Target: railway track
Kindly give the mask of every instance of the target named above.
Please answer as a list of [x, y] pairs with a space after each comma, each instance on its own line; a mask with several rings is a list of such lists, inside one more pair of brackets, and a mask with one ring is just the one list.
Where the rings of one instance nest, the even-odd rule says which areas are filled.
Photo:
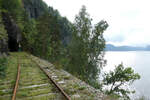
[[[6, 70], [6, 76], [3, 78], [0, 77], [0, 100], [14, 100], [12, 99], [19, 100], [70, 100], [70, 98], [73, 100], [102, 100], [104, 99], [99, 99], [104, 97], [104, 95], [100, 92], [96, 90], [92, 87], [88, 85], [84, 82], [73, 76], [67, 72], [61, 69], [56, 69], [56, 67], [47, 61], [26, 53], [24, 52], [14, 52], [9, 54], [11, 55], [9, 56], [8, 57], [8, 62]], [[60, 85], [59, 86], [54, 83], [58, 82], [56, 83]], [[17, 74], [21, 74], [19, 75], [17, 77]], [[68, 97], [67, 93], [68, 94], [70, 95]], [[18, 58], [19, 56], [19, 60], [18, 62]], [[64, 90], [65, 92], [62, 91]]]
[[15, 86], [13, 90], [13, 95], [11, 100], [71, 100], [70, 98], [64, 91], [51, 77], [46, 71], [44, 68], [39, 65], [38, 64], [38, 63], [34, 61], [30, 58], [24, 55], [22, 55], [18, 60], [18, 68], [16, 81]]
[[13, 92], [12, 100], [15, 100], [16, 96], [16, 94], [19, 82], [20, 76], [20, 68], [19, 57], [18, 60], [18, 68], [17, 75], [16, 82]]

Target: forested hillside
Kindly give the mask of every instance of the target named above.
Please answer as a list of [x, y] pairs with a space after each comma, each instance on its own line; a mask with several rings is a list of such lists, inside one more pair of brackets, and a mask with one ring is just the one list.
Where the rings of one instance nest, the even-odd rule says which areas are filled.
[[[27, 52], [50, 62], [55, 65], [57, 69], [61, 68], [65, 70], [84, 81], [90, 85], [96, 88], [101, 90], [107, 94], [112, 95], [118, 98], [120, 97], [124, 98], [128, 100], [129, 98], [128, 94], [132, 92], [120, 87], [127, 83], [132, 83], [136, 80], [140, 78], [139, 74], [135, 73], [131, 68], [124, 68], [123, 64], [118, 65], [115, 70], [108, 73], [104, 73], [103, 80], [100, 84], [99, 78], [100, 74], [102, 77], [101, 70], [105, 66], [106, 62], [104, 58], [105, 52], [104, 47], [105, 49], [105, 40], [103, 36], [104, 32], [109, 27], [107, 21], [103, 20], [99, 21], [96, 25], [92, 25], [92, 19], [88, 13], [85, 6], [82, 7], [77, 15], [75, 16], [74, 23], [71, 23], [67, 18], [62, 16], [58, 11], [49, 6], [41, 0], [0, 0], [0, 77], [5, 75], [5, 71], [7, 64], [7, 60], [6, 55], [9, 55], [9, 52], [13, 52], [22, 51]], [[101, 88], [105, 85], [110, 86], [111, 84], [111, 89], [106, 91]]]
[[[58, 11], [48, 6], [41, 0], [0, 0], [1, 7], [0, 12], [0, 20], [2, 20], [1, 26], [2, 34], [1, 44], [6, 45], [0, 48], [5, 48], [5, 50], [1, 49], [1, 53], [4, 51], [18, 51], [18, 49], [28, 52], [34, 55], [47, 60], [55, 64], [58, 68], [62, 68], [68, 71], [90, 84], [98, 88], [99, 86], [97, 83], [97, 77], [99, 73], [101, 68], [105, 62], [104, 58], [104, 53], [105, 41], [103, 37], [103, 32], [107, 29], [108, 25], [106, 21], [101, 21], [97, 24], [93, 26], [91, 23], [91, 19], [89, 15], [86, 11], [86, 7], [83, 6], [79, 13], [75, 19], [75, 23], [69, 22], [67, 18], [60, 15]], [[6, 41], [8, 37], [8, 43]]]

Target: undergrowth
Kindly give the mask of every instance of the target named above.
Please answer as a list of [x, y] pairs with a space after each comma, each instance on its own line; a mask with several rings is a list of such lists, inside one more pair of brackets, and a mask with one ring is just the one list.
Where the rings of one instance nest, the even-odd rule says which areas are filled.
[[4, 78], [6, 76], [6, 72], [5, 72], [7, 67], [8, 59], [6, 57], [2, 57], [1, 59], [0, 57], [0, 78]]

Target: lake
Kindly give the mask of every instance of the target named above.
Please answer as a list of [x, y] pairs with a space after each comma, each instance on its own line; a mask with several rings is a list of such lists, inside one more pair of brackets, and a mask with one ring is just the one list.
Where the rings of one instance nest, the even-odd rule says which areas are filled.
[[105, 55], [105, 59], [107, 60], [107, 64], [105, 68], [104, 66], [104, 71], [110, 72], [109, 71], [114, 69], [115, 67], [113, 66], [120, 64], [121, 62], [125, 65], [124, 66], [128, 67], [132, 67], [135, 71], [136, 72], [137, 72], [141, 75], [141, 79], [134, 82], [133, 86], [132, 84], [132, 89], [133, 87], [136, 91], [136, 95], [135, 93], [136, 97], [138, 95], [143, 95], [149, 98], [150, 98], [150, 52], [146, 51], [132, 51], [118, 52], [118, 51], [116, 52], [112, 51], [114, 52], [107, 51]]

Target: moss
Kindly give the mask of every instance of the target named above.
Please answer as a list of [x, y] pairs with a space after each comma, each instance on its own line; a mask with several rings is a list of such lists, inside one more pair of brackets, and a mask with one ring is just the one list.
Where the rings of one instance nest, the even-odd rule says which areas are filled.
[[[0, 86], [0, 93], [1, 97], [0, 95], [0, 100], [10, 100], [10, 96], [9, 98], [8, 96], [9, 99], [7, 99], [6, 95], [12, 95], [12, 89], [14, 88], [16, 76], [17, 70], [17, 56], [13, 56], [15, 55], [13, 53], [12, 55], [8, 57], [8, 63], [6, 71], [6, 77], [2, 79], [3, 78], [0, 78], [0, 82], [2, 82]], [[3, 94], [5, 97], [5, 98], [2, 96]]]
[[[37, 99], [36, 96], [43, 95], [50, 93], [52, 93], [56, 90], [52, 83], [49, 84], [50, 81], [49, 80], [47, 77], [34, 62], [30, 61], [32, 60], [28, 58], [26, 53], [18, 53], [19, 55], [22, 59], [20, 60], [22, 64], [21, 65], [21, 71], [19, 84], [19, 88], [17, 94], [17, 98], [20, 99], [25, 100], [23, 99], [27, 100], [26, 99], [31, 97], [32, 99], [33, 100], [35, 99], [32, 98], [36, 98], [35, 100], [38, 100], [38, 97]], [[35, 85], [40, 85], [42, 86], [31, 87]], [[43, 84], [48, 84], [46, 85], [41, 85]], [[46, 99], [44, 100], [49, 100], [50, 99]], [[46, 98], [46, 97], [42, 97], [42, 98]], [[53, 97], [56, 98], [56, 96]], [[47, 98], [51, 98], [49, 97], [47, 97]], [[39, 100], [41, 100], [40, 98]], [[41, 99], [43, 100], [45, 99]]]
[[77, 91], [74, 87], [76, 86], [74, 86], [70, 84], [70, 85], [64, 88], [64, 90], [67, 94], [72, 95], [76, 93], [77, 93]]
[[[46, 75], [40, 70], [38, 66], [25, 56], [28, 54], [24, 53], [10, 53], [10, 55], [8, 59], [9, 60], [8, 65], [8, 69], [6, 71], [7, 74], [5, 79], [0, 79], [0, 100], [10, 100], [10, 96], [9, 99], [4, 99], [4, 96], [8, 95], [12, 95], [12, 91], [14, 87], [17, 73], [17, 68], [18, 56], [19, 56], [21, 64], [21, 72], [20, 76], [19, 85], [17, 93], [17, 98], [23, 100], [28, 100], [25, 98], [32, 97], [36, 99], [30, 99], [32, 100], [49, 100], [51, 98], [55, 99], [56, 97], [55, 93], [54, 95], [53, 95], [41, 97], [37, 98], [33, 96], [36, 96], [44, 94], [53, 93], [55, 91], [57, 94], [57, 89], [53, 86], [54, 85], [48, 82], [50, 82]], [[40, 85], [42, 84], [49, 84], [47, 85], [40, 86], [34, 87], [30, 87], [33, 85]], [[5, 89], [7, 91], [2, 91]], [[43, 99], [38, 99], [41, 98]], [[28, 87], [30, 88], [27, 88]]]
[[6, 96], [4, 97], [0, 97], [0, 100], [11, 100], [11, 96]]
[[1, 96], [4, 95], [4, 92], [0, 91], [0, 94]]
[[17, 98], [24, 97], [28, 96], [28, 92], [27, 91], [24, 91], [17, 93], [16, 97], [17, 95]]
[[70, 76], [64, 76], [62, 77], [66, 80], [69, 80], [70, 78]]
[[105, 97], [104, 100], [119, 100], [119, 97], [115, 95], [109, 95]]
[[47, 93], [53, 92], [51, 90], [46, 88], [47, 89], [41, 89], [33, 91], [28, 92], [31, 94], [28, 96], [35, 96], [45, 94], [49, 94]]
[[81, 86], [77, 89], [79, 90], [83, 90], [87, 88], [85, 86]]
[[[27, 100], [55, 100], [57, 96], [56, 94], [50, 94], [52, 95], [45, 96], [33, 97]], [[58, 100], [58, 99], [57, 98], [57, 100]], [[61, 99], [60, 98], [60, 100], [61, 100]]]
[[[46, 68], [51, 70], [49, 71], [50, 75], [55, 76], [57, 76], [57, 78], [54, 78], [56, 82], [62, 81], [63, 79], [64, 83], [65, 84], [60, 84], [60, 85], [66, 93], [70, 95], [71, 99], [72, 100], [95, 100], [95, 99], [97, 100], [98, 97], [97, 96], [102, 94], [96, 92], [95, 89], [89, 88], [85, 85], [87, 84], [82, 84], [80, 80], [76, 78], [71, 75], [69, 75], [60, 69], [56, 69], [55, 67], [49, 67], [52, 66], [48, 63], [44, 62], [44, 61], [39, 59], [39, 58], [31, 56], [32, 58], [33, 59], [41, 65], [47, 66], [48, 67]], [[79, 98], [78, 95], [76, 98], [76, 94], [77, 95], [79, 94]], [[95, 92], [95, 93], [93, 92], [94, 90]]]

